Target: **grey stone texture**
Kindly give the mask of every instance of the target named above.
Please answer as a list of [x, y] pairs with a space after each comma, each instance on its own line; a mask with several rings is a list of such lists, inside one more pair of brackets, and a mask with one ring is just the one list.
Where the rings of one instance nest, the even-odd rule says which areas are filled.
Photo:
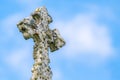
[[48, 13], [47, 9], [44, 7], [39, 7], [41, 8], [37, 8], [29, 17], [25, 18], [17, 24], [17, 26], [20, 32], [22, 32], [23, 35], [26, 40], [30, 38], [32, 38], [33, 39], [35, 44], [34, 43], [34, 47], [33, 56], [34, 62], [31, 72], [32, 72], [32, 76], [30, 80], [52, 80], [52, 73], [51, 69], [49, 65], [50, 61], [49, 56], [49, 49], [52, 53], [53, 52], [57, 50], [65, 45], [65, 41], [64, 40], [61, 36], [58, 30], [56, 29], [51, 30], [49, 27], [49, 25], [52, 21], [52, 19], [50, 15]]

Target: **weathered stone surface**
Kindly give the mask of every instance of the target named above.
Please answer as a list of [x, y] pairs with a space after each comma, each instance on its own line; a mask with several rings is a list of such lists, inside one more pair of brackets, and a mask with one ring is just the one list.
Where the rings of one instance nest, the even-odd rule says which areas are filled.
[[60, 35], [59, 31], [56, 29], [52, 30], [49, 28], [49, 24], [52, 22], [52, 18], [51, 17], [48, 13], [47, 9], [44, 7], [39, 7], [41, 8], [37, 8], [34, 13], [31, 14], [30, 17], [25, 18], [17, 24], [17, 26], [20, 32], [22, 32], [23, 35], [26, 40], [30, 38], [33, 38], [34, 42], [35, 42], [33, 55], [34, 61], [34, 62], [33, 66], [31, 70], [32, 74], [31, 80], [52, 80], [52, 73], [51, 69], [49, 65], [50, 61], [48, 51], [49, 53], [49, 47], [51, 52], [58, 50], [60, 48], [65, 45], [65, 41], [64, 40]]

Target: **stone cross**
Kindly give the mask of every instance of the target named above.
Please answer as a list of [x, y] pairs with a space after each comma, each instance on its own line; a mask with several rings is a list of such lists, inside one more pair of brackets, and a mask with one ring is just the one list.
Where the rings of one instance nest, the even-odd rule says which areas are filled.
[[30, 38], [32, 38], [34, 40], [35, 46], [34, 44], [34, 49], [33, 54], [34, 62], [31, 72], [32, 72], [32, 76], [30, 80], [52, 80], [52, 73], [51, 69], [49, 65], [50, 61], [48, 51], [49, 53], [49, 49], [52, 52], [57, 50], [63, 46], [65, 45], [65, 41], [63, 39], [60, 35], [59, 31], [56, 29], [51, 30], [49, 27], [49, 25], [52, 21], [52, 19], [50, 15], [48, 13], [47, 9], [44, 7], [39, 7], [41, 8], [37, 8], [30, 16], [30, 17], [25, 18], [17, 24], [17, 26], [20, 32], [22, 32], [23, 35], [26, 40]]

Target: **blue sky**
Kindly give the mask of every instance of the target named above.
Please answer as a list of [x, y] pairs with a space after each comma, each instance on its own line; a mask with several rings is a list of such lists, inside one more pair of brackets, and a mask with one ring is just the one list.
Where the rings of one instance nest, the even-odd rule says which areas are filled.
[[66, 41], [66, 45], [62, 48], [54, 53], [50, 53], [50, 57], [51, 61], [50, 65], [52, 69], [53, 73], [53, 80], [120, 80], [120, 9], [119, 0], [56, 0], [11, 0], [1, 0], [0, 5], [0, 12], [1, 10], [0, 19], [0, 25], [1, 23], [0, 32], [0, 37], [1, 35], [0, 42], [0, 80], [29, 80], [31, 76], [31, 70], [33, 62], [32, 54], [33, 48], [34, 43], [33, 43], [32, 39], [26, 40], [25, 41], [22, 35], [19, 31], [16, 26], [17, 22], [18, 22], [25, 17], [29, 16], [37, 7], [46, 6], [49, 12], [53, 19], [53, 23], [49, 24], [51, 29], [57, 28], [58, 29], [65, 40]]

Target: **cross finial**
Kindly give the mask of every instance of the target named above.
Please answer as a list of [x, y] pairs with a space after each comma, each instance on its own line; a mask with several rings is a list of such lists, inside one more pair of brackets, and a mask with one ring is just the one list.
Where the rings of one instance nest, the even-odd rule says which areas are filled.
[[33, 39], [35, 43], [34, 48], [33, 57], [35, 61], [35, 62], [32, 69], [32, 75], [31, 80], [51, 80], [52, 78], [52, 72], [49, 66], [49, 61], [50, 63], [48, 51], [50, 47], [50, 51], [52, 52], [57, 50], [63, 46], [65, 45], [65, 41], [63, 39], [60, 35], [59, 31], [56, 29], [52, 30], [49, 28], [49, 24], [52, 22], [52, 18], [51, 17], [48, 13], [47, 9], [44, 7], [39, 7], [41, 8], [37, 8], [30, 16], [31, 17], [25, 18], [17, 24], [19, 31], [22, 32], [23, 35], [25, 39], [33, 38]]

